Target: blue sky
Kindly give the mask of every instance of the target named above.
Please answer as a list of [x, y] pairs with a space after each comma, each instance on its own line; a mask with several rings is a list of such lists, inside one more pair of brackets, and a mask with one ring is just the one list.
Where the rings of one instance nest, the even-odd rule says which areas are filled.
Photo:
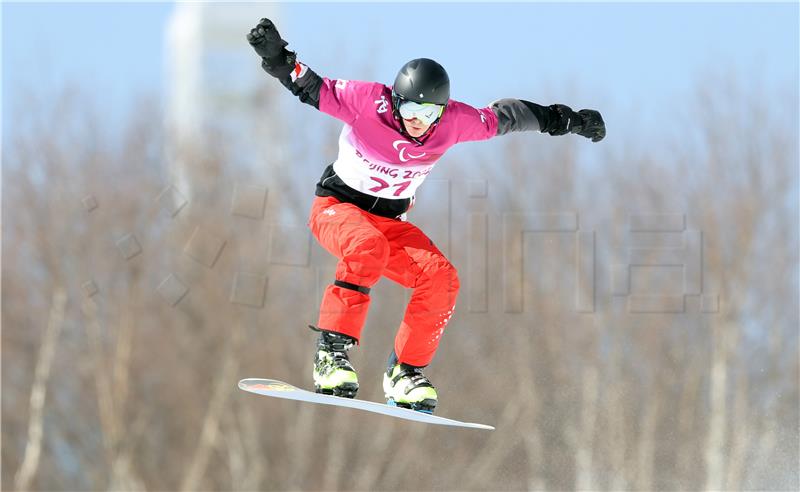
[[[520, 97], [543, 103], [562, 102], [578, 107], [613, 108], [621, 113], [637, 111], [643, 121], [687, 94], [692, 85], [708, 74], [732, 73], [746, 80], [772, 87], [798, 87], [798, 7], [797, 3], [772, 4], [605, 4], [516, 4], [321, 4], [299, 3], [282, 5], [279, 28], [301, 58], [323, 75], [353, 79], [372, 78], [390, 83], [398, 67], [409, 58], [427, 56], [440, 60], [450, 72], [454, 97], [479, 106], [501, 97]], [[46, 93], [69, 81], [95, 93], [112, 115], [122, 115], [141, 94], [159, 94], [163, 86], [163, 32], [174, 5], [167, 3], [112, 4], [108, 3], [4, 3], [2, 7], [3, 73], [3, 128], [13, 125], [9, 111], [23, 86]]]

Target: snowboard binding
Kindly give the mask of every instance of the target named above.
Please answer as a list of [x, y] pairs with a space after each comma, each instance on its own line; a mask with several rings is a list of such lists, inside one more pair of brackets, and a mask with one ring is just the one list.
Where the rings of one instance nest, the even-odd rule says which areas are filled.
[[433, 414], [436, 406], [437, 401], [432, 399], [425, 399], [419, 402], [409, 403], [401, 402], [397, 402], [392, 398], [387, 399], [387, 405], [396, 407], [405, 408], [429, 414]]
[[347, 398], [354, 398], [356, 395], [359, 388], [358, 383], [341, 383], [340, 385], [332, 388], [325, 388], [315, 383], [315, 389], [316, 393]]

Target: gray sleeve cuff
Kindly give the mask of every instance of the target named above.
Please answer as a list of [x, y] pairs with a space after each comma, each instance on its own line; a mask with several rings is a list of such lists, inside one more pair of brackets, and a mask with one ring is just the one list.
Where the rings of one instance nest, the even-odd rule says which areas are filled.
[[497, 135], [503, 135], [510, 132], [531, 131], [539, 131], [541, 127], [537, 116], [533, 113], [529, 107], [520, 100], [511, 98], [504, 98], [491, 103], [490, 107], [498, 118], [498, 126]]

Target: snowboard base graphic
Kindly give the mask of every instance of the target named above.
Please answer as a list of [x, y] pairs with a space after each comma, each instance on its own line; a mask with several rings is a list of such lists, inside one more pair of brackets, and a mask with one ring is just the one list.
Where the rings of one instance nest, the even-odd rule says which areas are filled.
[[463, 422], [408, 409], [364, 400], [346, 398], [321, 394], [301, 389], [281, 381], [269, 379], [248, 378], [239, 381], [238, 386], [242, 390], [261, 395], [320, 404], [352, 408], [418, 422], [441, 425], [490, 430], [495, 430], [492, 426], [476, 423]]

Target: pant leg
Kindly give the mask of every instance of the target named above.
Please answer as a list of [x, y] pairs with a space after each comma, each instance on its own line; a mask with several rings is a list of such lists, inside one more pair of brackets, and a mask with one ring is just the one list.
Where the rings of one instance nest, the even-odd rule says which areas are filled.
[[[332, 197], [315, 197], [308, 224], [319, 243], [328, 251], [339, 259], [336, 271], [336, 280], [362, 287], [370, 288], [379, 280], [387, 261], [389, 250], [388, 241], [369, 219], [368, 214], [352, 204], [340, 202]], [[323, 295], [318, 323], [318, 327], [324, 330], [342, 333], [358, 339], [365, 322], [370, 301], [369, 295], [357, 290], [331, 284], [327, 287]]]
[[445, 328], [453, 313], [459, 288], [459, 281], [457, 271], [444, 255], [420, 229], [411, 223], [393, 220], [377, 222], [377, 226], [383, 232], [389, 243], [389, 255], [383, 275], [392, 280], [414, 290], [395, 339], [395, 352], [399, 361], [416, 366], [424, 366], [430, 363], [434, 356]]

